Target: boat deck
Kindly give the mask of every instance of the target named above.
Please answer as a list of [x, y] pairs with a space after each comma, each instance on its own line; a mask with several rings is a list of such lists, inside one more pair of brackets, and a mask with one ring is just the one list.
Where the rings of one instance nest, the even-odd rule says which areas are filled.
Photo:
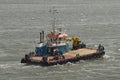
[[98, 50], [94, 49], [86, 48], [81, 48], [83, 49], [74, 50], [70, 51], [63, 55], [67, 55], [76, 56], [76, 54], [80, 54], [78, 55], [83, 56], [91, 54], [96, 52]]
[[[77, 53], [78, 54], [81, 56], [85, 56], [91, 54], [96, 53], [97, 50], [95, 49], [85, 48], [81, 48], [83, 49], [73, 50], [68, 52], [64, 54], [65, 59], [70, 59], [75, 57]], [[36, 61], [42, 61], [42, 56], [34, 56], [36, 57], [31, 57], [31, 60]], [[54, 56], [48, 56], [48, 61], [50, 62], [54, 62]], [[62, 59], [61, 58], [61, 60], [62, 60]]]

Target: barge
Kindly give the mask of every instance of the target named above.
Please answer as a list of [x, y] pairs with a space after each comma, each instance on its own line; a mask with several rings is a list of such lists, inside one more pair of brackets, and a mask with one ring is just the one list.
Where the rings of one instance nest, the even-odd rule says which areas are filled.
[[[45, 36], [45, 32], [43, 31], [40, 32], [40, 41], [35, 48], [35, 51], [31, 52], [27, 54], [25, 54], [25, 56], [21, 59], [21, 63], [30, 64], [38, 64], [42, 66], [50, 66], [59, 64], [63, 65], [61, 64], [66, 64], [68, 62], [76, 62], [80, 60], [87, 60], [99, 58], [103, 57], [105, 55], [104, 46], [103, 47], [100, 43], [97, 49], [91, 48], [87, 48], [86, 44], [81, 41], [79, 37], [70, 37], [69, 35], [62, 31], [62, 28], [56, 28], [55, 21], [56, 21], [55, 19], [57, 18], [53, 18], [52, 31], [46, 35]], [[57, 10], [53, 10], [53, 12], [51, 13], [56, 14], [57, 12]], [[73, 44], [70, 44], [71, 43]]]

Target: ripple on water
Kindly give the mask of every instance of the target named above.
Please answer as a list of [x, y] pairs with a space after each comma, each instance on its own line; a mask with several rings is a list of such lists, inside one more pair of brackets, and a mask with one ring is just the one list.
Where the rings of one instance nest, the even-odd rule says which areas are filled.
[[7, 64], [0, 64], [0, 68], [3, 69], [9, 68], [11, 66]]
[[0, 54], [0, 58], [2, 58], [8, 56], [8, 54], [2, 53]]
[[120, 51], [120, 49], [117, 50]]
[[6, 63], [1, 63], [0, 66], [1, 69], [14, 68], [21, 68], [19, 67], [23, 66], [23, 64], [14, 62], [10, 62]]
[[110, 57], [109, 55], [104, 55], [103, 57], [107, 59], [111, 58]]

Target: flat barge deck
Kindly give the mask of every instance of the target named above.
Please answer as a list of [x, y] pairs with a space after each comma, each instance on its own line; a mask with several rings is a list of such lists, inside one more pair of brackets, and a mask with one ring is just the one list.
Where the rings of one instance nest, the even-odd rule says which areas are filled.
[[[55, 59], [56, 56], [44, 56], [46, 57], [40, 56], [35, 56], [31, 57], [33, 56], [24, 58], [21, 60], [21, 63], [33, 64], [37, 64], [38, 66], [38, 64], [42, 66], [48, 66], [60, 64], [66, 64], [68, 62], [72, 62], [72, 63], [76, 62], [80, 60], [86, 60], [100, 58], [106, 53], [104, 51], [100, 51], [97, 49], [85, 48], [81, 48], [83, 49], [73, 50], [72, 50], [64, 54], [62, 54], [64, 55], [60, 58]], [[45, 58], [47, 59], [42, 59]], [[59, 57], [58, 55], [57, 57]]]

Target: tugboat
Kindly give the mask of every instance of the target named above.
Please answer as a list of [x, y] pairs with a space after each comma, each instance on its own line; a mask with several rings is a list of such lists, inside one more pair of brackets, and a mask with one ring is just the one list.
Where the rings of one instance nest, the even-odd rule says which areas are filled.
[[[103, 57], [104, 53], [105, 54], [104, 48], [105, 47], [100, 44], [99, 45], [97, 49], [89, 48], [87, 48], [85, 43], [81, 42], [80, 38], [78, 37], [69, 37], [68, 34], [64, 33], [62, 30], [62, 28], [56, 28], [55, 21], [56, 21], [55, 19], [57, 18], [53, 18], [52, 31], [46, 35], [46, 39], [44, 39], [45, 37], [44, 33], [46, 32], [42, 31], [40, 33], [40, 41], [35, 48], [35, 51], [33, 52], [28, 53], [30, 54], [25, 54], [25, 57], [21, 59], [21, 63], [32, 64], [38, 64], [42, 66], [50, 66], [59, 64], [63, 65], [61, 64], [66, 64], [68, 62], [76, 62], [80, 60], [86, 60], [99, 58]], [[57, 13], [57, 10], [53, 10], [53, 14]], [[71, 42], [72, 44], [72, 45], [70, 44]]]

